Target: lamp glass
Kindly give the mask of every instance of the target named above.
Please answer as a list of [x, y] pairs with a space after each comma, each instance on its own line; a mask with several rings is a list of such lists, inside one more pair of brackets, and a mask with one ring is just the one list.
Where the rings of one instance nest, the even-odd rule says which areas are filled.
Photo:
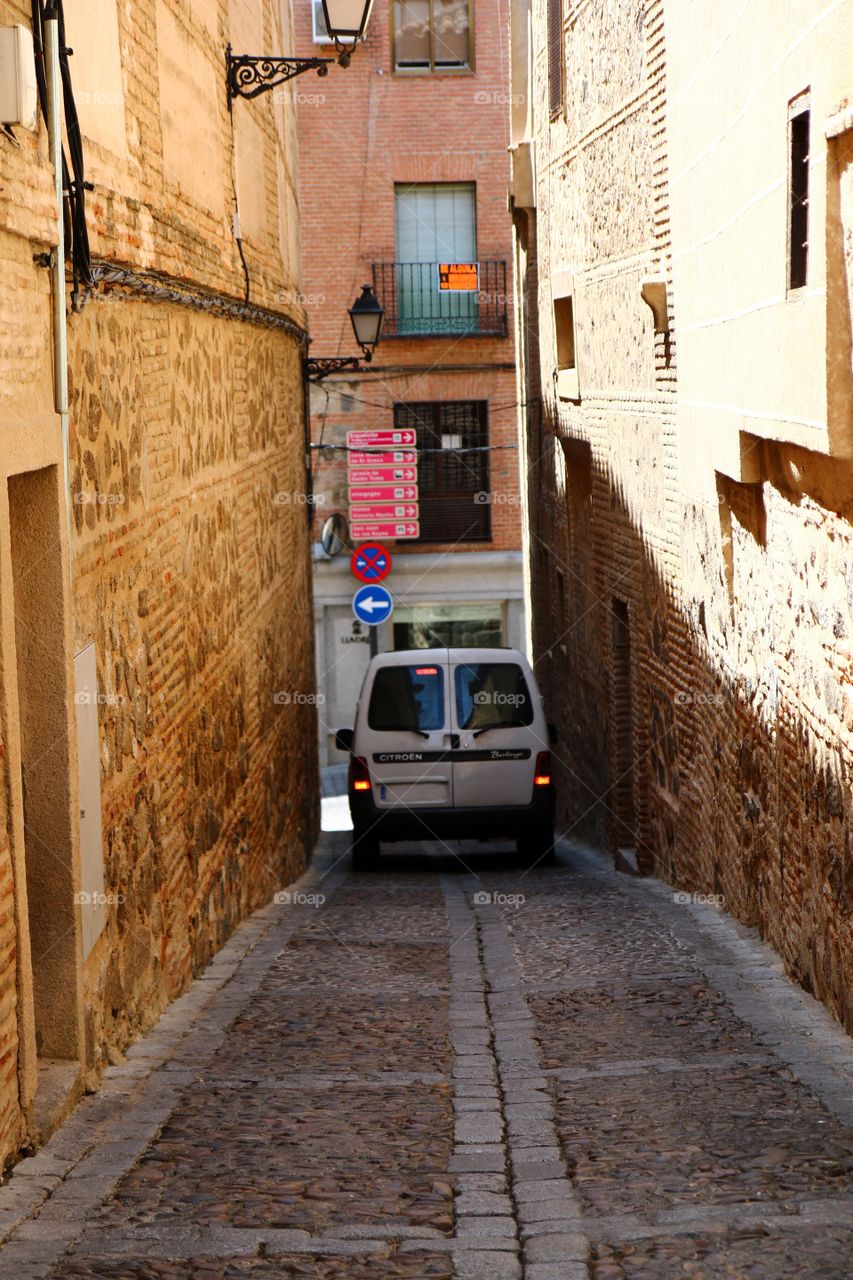
[[361, 294], [349, 311], [357, 343], [363, 350], [372, 351], [379, 342], [384, 318], [384, 309], [374, 293], [372, 285], [363, 285]]
[[332, 39], [339, 40], [358, 41], [364, 38], [371, 11], [373, 0], [322, 0], [324, 14], [329, 35]]

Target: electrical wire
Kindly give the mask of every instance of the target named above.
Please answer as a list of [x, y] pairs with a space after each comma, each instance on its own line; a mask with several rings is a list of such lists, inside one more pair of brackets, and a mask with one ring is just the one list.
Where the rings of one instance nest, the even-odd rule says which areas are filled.
[[451, 449], [439, 447], [431, 448], [421, 448], [415, 445], [383, 446], [360, 447], [343, 445], [318, 443], [311, 442], [310, 449], [317, 450], [345, 453], [355, 452], [360, 453], [368, 453], [375, 452], [379, 454], [390, 451], [402, 451], [420, 454], [440, 454], [444, 456], [466, 453], [486, 453], [504, 450], [518, 450], [519, 445], [515, 443], [511, 444], [480, 446], [460, 447]]
[[[510, 402], [489, 408], [489, 416], [490, 420], [497, 414], [521, 408], [526, 408], [532, 405], [537, 405], [541, 403], [541, 397], [533, 397], [528, 400]], [[387, 410], [393, 406], [393, 402], [385, 402], [385, 403], [370, 401], [348, 392], [342, 393], [347, 399], [366, 407]]]
[[36, 77], [39, 99], [43, 114], [47, 112], [47, 89], [44, 58], [44, 22], [56, 18], [58, 25], [64, 116], [70, 166], [64, 145], [62, 151], [63, 214], [66, 242], [72, 266], [72, 307], [76, 312], [81, 307], [80, 289], [90, 289], [93, 283], [85, 204], [87, 191], [94, 189], [92, 183], [86, 183], [82, 138], [73, 90], [69, 61], [71, 51], [67, 46], [63, 5], [62, 0], [31, 0]]

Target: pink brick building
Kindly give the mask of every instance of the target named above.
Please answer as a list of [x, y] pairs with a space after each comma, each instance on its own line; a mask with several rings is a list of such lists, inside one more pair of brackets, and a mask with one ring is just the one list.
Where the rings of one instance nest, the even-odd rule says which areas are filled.
[[[326, 78], [301, 77], [297, 88], [304, 288], [314, 356], [357, 355], [347, 311], [364, 283], [372, 283], [386, 311], [383, 337], [369, 372], [333, 374], [312, 390], [311, 434], [314, 448], [315, 539], [327, 511], [347, 511], [347, 454], [340, 448], [350, 430], [402, 426], [417, 430], [421, 537], [393, 545], [394, 566], [388, 585], [395, 597], [395, 613], [378, 638], [381, 649], [431, 643], [523, 644], [521, 533], [511, 243], [507, 221], [509, 88], [507, 4], [467, 0], [434, 0], [416, 5], [377, 0], [368, 37], [345, 70], [334, 65]], [[347, 554], [332, 562], [318, 552], [315, 567], [320, 688], [324, 695], [323, 759], [335, 759], [330, 737], [337, 725], [349, 723], [370, 646], [350, 611], [354, 585]], [[299, 0], [295, 7], [296, 53], [324, 53], [320, 0]], [[479, 263], [479, 292], [440, 294], [437, 267], [447, 261]]]

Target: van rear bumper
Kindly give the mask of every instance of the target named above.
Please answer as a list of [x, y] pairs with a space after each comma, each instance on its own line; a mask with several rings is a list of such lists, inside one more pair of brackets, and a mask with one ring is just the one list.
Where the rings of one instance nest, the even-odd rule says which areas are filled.
[[524, 806], [445, 808], [377, 808], [370, 794], [349, 794], [349, 805], [355, 831], [368, 831], [382, 841], [427, 840], [438, 838], [451, 839], [477, 839], [503, 837], [514, 838], [534, 828], [553, 830], [555, 803], [555, 794], [553, 786], [536, 788], [532, 803]]

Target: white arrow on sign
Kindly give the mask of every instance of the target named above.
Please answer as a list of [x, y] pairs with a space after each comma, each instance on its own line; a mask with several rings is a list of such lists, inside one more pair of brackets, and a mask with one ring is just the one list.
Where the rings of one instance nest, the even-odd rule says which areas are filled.
[[359, 607], [371, 614], [377, 609], [384, 610], [387, 606], [386, 600], [371, 597], [362, 598], [359, 603]]

